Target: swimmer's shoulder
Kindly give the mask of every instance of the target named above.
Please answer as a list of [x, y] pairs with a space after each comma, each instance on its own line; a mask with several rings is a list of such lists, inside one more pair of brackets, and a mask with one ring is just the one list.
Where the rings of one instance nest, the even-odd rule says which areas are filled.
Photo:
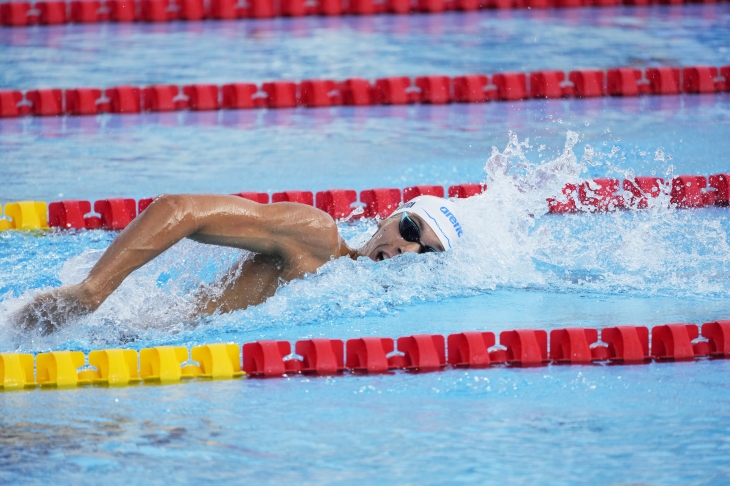
[[267, 205], [277, 213], [277, 219], [282, 225], [282, 230], [287, 230], [297, 237], [297, 253], [310, 253], [323, 263], [329, 260], [343, 256], [349, 256], [352, 252], [341, 237], [335, 220], [327, 213], [315, 207], [298, 203], [284, 202]]

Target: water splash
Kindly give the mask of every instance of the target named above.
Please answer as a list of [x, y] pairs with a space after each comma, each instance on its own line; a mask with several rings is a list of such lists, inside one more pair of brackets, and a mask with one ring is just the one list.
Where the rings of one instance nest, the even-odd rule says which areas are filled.
[[[670, 208], [667, 190], [644, 210], [594, 214], [548, 215], [546, 199], [558, 195], [566, 182], [579, 183], [590, 165], [603, 164], [613, 177], [633, 176], [631, 170], [616, 164], [616, 150], [603, 153], [586, 146], [580, 161], [573, 152], [581, 137], [575, 132], [568, 132], [561, 154], [548, 162], [533, 162], [545, 148], [533, 149], [528, 140], [521, 141], [511, 132], [505, 150], [494, 148], [484, 168], [489, 189], [485, 194], [456, 202], [465, 232], [462, 243], [445, 254], [406, 255], [377, 264], [365, 258], [355, 261], [343, 258], [326, 264], [318, 272], [282, 286], [275, 295], [259, 306], [229, 314], [194, 318], [194, 294], [213, 296], [240, 274], [241, 264], [251, 254], [184, 241], [130, 277], [95, 313], [48, 337], [20, 335], [7, 324], [8, 316], [32, 298], [34, 289], [17, 296], [8, 293], [0, 302], [0, 335], [4, 349], [37, 350], [53, 348], [83, 349], [130, 344], [142, 340], [163, 343], [183, 337], [187, 342], [205, 339], [212, 331], [217, 334], [310, 324], [335, 325], [345, 319], [396, 313], [405, 306], [485, 293], [498, 289], [535, 289], [548, 292], [623, 293], [646, 296], [659, 295], [699, 296], [703, 298], [726, 298], [730, 292], [730, 247], [728, 243], [729, 219], [724, 209], [680, 210]], [[101, 254], [97, 249], [69, 258], [56, 273], [63, 285], [80, 281]], [[343, 236], [354, 246], [361, 246], [376, 229], [372, 220], [340, 225]], [[15, 266], [15, 277], [23, 279], [23, 270]]]

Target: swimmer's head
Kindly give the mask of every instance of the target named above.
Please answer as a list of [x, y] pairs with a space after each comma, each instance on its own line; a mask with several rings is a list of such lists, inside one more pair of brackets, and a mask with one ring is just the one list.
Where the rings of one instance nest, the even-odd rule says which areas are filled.
[[403, 253], [441, 252], [451, 249], [462, 235], [463, 231], [457, 215], [458, 211], [454, 203], [446, 199], [432, 196], [420, 196], [402, 205], [389, 217], [378, 224], [378, 230], [368, 243], [360, 250], [361, 254], [370, 258], [375, 261], [381, 261]]

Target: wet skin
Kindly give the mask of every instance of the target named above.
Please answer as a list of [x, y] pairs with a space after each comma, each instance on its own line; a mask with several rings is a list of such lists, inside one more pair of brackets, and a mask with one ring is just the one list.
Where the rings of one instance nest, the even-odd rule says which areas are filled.
[[215, 301], [202, 299], [198, 302], [200, 312], [207, 315], [215, 311], [228, 312], [259, 304], [274, 294], [280, 285], [313, 272], [330, 260], [343, 257], [355, 259], [364, 255], [378, 262], [404, 253], [421, 252], [422, 245], [444, 250], [433, 230], [416, 215], [410, 215], [421, 230], [421, 242], [406, 242], [399, 233], [400, 214], [380, 221], [373, 237], [360, 249], [351, 249], [339, 234], [335, 221], [327, 214], [310, 206], [293, 203], [279, 203], [264, 205], [234, 196], [214, 195], [164, 195], [159, 197], [115, 239], [82, 282], [39, 294], [12, 318], [19, 328], [26, 331], [37, 329], [44, 334], [50, 333], [70, 320], [95, 311], [133, 271], [143, 266], [184, 238], [207, 244], [244, 249], [256, 253], [253, 258], [245, 262], [239, 278], [227, 286]]

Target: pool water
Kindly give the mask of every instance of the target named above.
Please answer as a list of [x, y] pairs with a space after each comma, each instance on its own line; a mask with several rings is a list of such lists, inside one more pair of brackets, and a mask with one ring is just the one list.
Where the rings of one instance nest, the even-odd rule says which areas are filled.
[[345, 79], [351, 77], [377, 78], [386, 76], [443, 74], [452, 76], [474, 73], [624, 67], [710, 65], [730, 65], [730, 9], [727, 4], [705, 5], [490, 11], [428, 15], [320, 18], [316, 17], [246, 21], [173, 22], [155, 25], [135, 24], [63, 25], [22, 29], [0, 28], [0, 63], [9, 68], [0, 73], [0, 89], [26, 88], [166, 84], [257, 82], [282, 79]]
[[[675, 210], [662, 197], [649, 210], [598, 214], [550, 215], [544, 202], [566, 183], [587, 177], [727, 173], [729, 97], [725, 94], [618, 99], [534, 101], [469, 105], [274, 110], [42, 119], [0, 119], [0, 201], [145, 197], [166, 192], [232, 192], [384, 187], [488, 181], [488, 192], [458, 203], [464, 219], [465, 241], [447, 255], [410, 255], [380, 263], [338, 260], [280, 290], [264, 304], [247, 310], [201, 318], [190, 317], [192, 292], [215, 291], [228, 269], [249, 256], [243, 252], [184, 242], [134, 274], [93, 314], [50, 336], [20, 334], [8, 323], [11, 314], [41, 290], [79, 281], [116, 235], [107, 231], [0, 233], [0, 351], [82, 350], [251, 341], [262, 339], [346, 338], [527, 328], [544, 329], [707, 322], [730, 317], [730, 213], [727, 208]], [[730, 477], [730, 360], [632, 366], [552, 366], [536, 368], [456, 369], [433, 373], [187, 382], [183, 384], [0, 393], [0, 482], [144, 483], [195, 482], [403, 483], [726, 484]], [[728, 5], [635, 9], [628, 8], [391, 17], [190, 23], [186, 24], [0, 29], [2, 87], [71, 86], [97, 84], [250, 80], [472, 72], [661, 64], [727, 64]], [[375, 230], [373, 221], [339, 223], [343, 236], [358, 246]], [[535, 49], [524, 35], [537, 25], [552, 39]]]

